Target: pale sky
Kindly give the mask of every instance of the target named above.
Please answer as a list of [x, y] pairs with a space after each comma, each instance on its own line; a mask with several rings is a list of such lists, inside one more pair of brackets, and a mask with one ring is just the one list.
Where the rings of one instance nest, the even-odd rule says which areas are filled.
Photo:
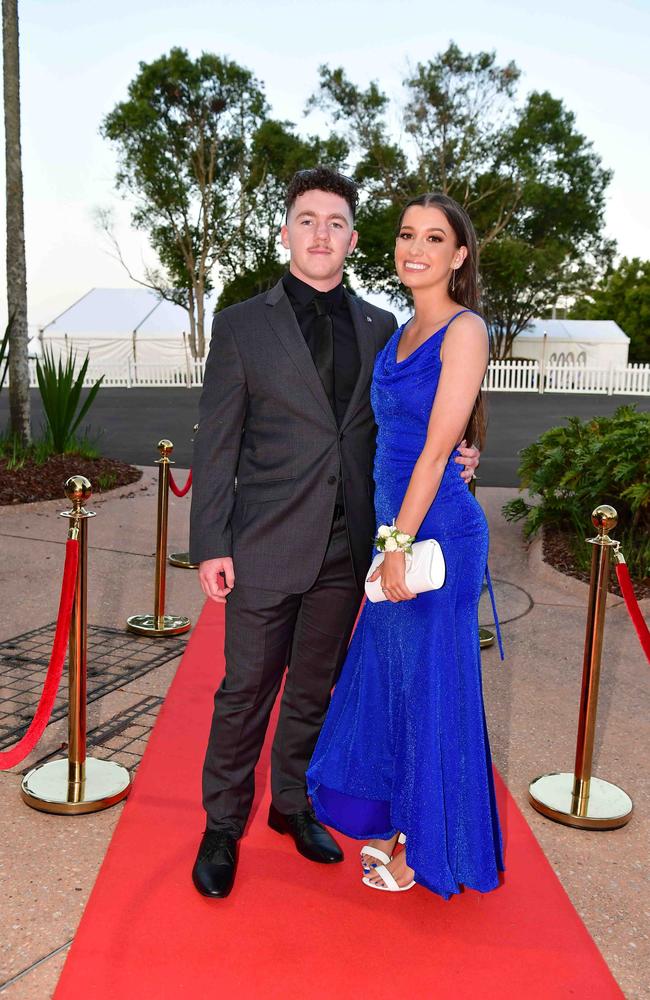
[[[151, 61], [177, 44], [195, 56], [206, 50], [237, 60], [263, 81], [273, 116], [297, 122], [304, 131], [318, 131], [319, 118], [303, 118], [304, 102], [316, 87], [318, 65], [343, 66], [352, 80], [363, 87], [374, 78], [389, 95], [400, 98], [401, 80], [408, 66], [435, 57], [453, 39], [463, 51], [495, 50], [500, 64], [514, 60], [522, 71], [521, 98], [532, 89], [548, 90], [576, 114], [578, 127], [615, 174], [608, 197], [607, 229], [624, 255], [648, 258], [650, 147], [646, 110], [650, 107], [650, 0], [545, 0], [464, 0], [458, 3], [412, 0], [403, 4], [381, 0], [210, 0], [187, 0], [182, 4], [148, 0], [20, 0], [22, 111], [29, 310], [30, 327], [42, 326], [92, 287], [125, 287], [131, 282], [113, 259], [92, 218], [96, 207], [113, 207], [118, 215], [118, 234], [134, 270], [147, 253], [146, 243], [129, 229], [129, 212], [114, 189], [115, 159], [110, 145], [99, 137], [99, 122], [125, 95], [140, 61]], [[6, 315], [3, 267], [0, 315]]]

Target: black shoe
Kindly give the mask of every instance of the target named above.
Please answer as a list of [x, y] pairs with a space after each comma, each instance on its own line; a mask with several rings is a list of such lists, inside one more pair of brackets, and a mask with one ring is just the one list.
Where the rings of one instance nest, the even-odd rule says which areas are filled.
[[294, 839], [298, 852], [311, 861], [321, 863], [335, 863], [343, 861], [343, 853], [327, 830], [316, 818], [312, 810], [308, 809], [296, 813], [286, 814], [280, 813], [272, 804], [269, 812], [268, 825], [278, 833], [289, 833]]
[[214, 831], [206, 830], [203, 836], [192, 873], [193, 883], [198, 892], [207, 897], [214, 898], [224, 898], [228, 896], [232, 888], [235, 875], [237, 855], [237, 841], [229, 833], [220, 830]]

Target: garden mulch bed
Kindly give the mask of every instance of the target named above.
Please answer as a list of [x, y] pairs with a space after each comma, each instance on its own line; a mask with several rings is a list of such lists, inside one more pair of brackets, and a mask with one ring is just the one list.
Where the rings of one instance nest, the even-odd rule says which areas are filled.
[[142, 475], [142, 471], [123, 462], [107, 458], [89, 458], [76, 454], [52, 455], [43, 463], [38, 464], [32, 459], [26, 459], [19, 468], [8, 468], [8, 460], [0, 457], [0, 506], [55, 499], [65, 498], [64, 483], [71, 475], [82, 475], [89, 479], [94, 495], [103, 492], [138, 481]]
[[[590, 573], [577, 565], [571, 546], [570, 536], [553, 529], [553, 532], [543, 531], [543, 560], [560, 572], [578, 579], [588, 584], [590, 580]], [[632, 580], [635, 594], [638, 600], [650, 597], [650, 578]], [[615, 573], [612, 569], [609, 587], [609, 592], [617, 595], [622, 596]]]

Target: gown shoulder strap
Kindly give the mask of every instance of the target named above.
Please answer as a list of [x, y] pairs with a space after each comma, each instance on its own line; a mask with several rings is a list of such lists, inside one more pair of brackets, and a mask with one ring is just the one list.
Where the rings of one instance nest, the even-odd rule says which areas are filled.
[[468, 308], [463, 308], [451, 317], [447, 323], [445, 329], [457, 318], [461, 315], [465, 313], [472, 313], [476, 315], [475, 311]]

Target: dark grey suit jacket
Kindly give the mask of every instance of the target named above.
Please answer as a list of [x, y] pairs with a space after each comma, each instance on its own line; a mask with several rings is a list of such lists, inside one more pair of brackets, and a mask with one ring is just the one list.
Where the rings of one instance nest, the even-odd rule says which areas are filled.
[[190, 556], [192, 562], [232, 555], [238, 583], [288, 593], [302, 593], [314, 584], [327, 547], [341, 469], [351, 553], [358, 583], [362, 582], [371, 558], [374, 521], [372, 477], [376, 428], [368, 394], [375, 358], [396, 328], [395, 316], [345, 292], [359, 345], [360, 374], [340, 428], [337, 423], [281, 280], [268, 292], [221, 311], [215, 317], [199, 410], [199, 427], [194, 439]]

